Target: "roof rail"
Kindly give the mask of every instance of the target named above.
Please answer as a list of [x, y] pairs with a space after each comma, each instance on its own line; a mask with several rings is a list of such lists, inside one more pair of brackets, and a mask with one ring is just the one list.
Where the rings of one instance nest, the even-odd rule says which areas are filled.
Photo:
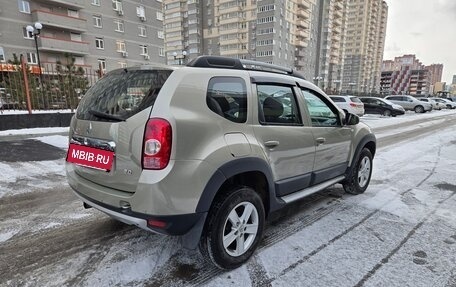
[[292, 68], [288, 68], [276, 65], [257, 61], [249, 60], [243, 60], [232, 58], [220, 56], [199, 56], [186, 65], [192, 67], [217, 68], [233, 69], [242, 70], [252, 70], [268, 72], [276, 73], [285, 74], [299, 78], [305, 79], [305, 77]]

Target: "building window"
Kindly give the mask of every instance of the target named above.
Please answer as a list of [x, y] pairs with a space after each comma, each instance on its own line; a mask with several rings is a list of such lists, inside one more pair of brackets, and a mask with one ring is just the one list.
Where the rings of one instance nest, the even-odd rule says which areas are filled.
[[100, 0], [91, 0], [91, 4], [96, 6], [100, 6]]
[[30, 14], [30, 5], [29, 1], [21, 0], [19, 0], [18, 3], [19, 11], [23, 13], [27, 13]]
[[112, 0], [113, 8], [116, 11], [122, 11], [122, 2], [119, 0]]
[[138, 25], [139, 32], [139, 36], [143, 37], [147, 37], [146, 26], [141, 26], [143, 25], [139, 26]]
[[115, 27], [115, 31], [120, 32], [124, 32], [124, 22], [123, 20], [115, 19], [114, 21]]
[[68, 16], [76, 18], [79, 18], [79, 11], [71, 9], [67, 9], [67, 12]]
[[126, 68], [127, 67], [127, 63], [125, 62], [118, 62], [118, 63], [121, 69], [122, 68]]
[[145, 18], [145, 7], [143, 6], [137, 6], [136, 8], [136, 12], [137, 16], [141, 18]]
[[84, 59], [84, 57], [76, 57], [74, 58], [75, 60], [74, 64], [77, 65], [83, 65], [85, 64]]
[[5, 62], [5, 53], [3, 47], [0, 47], [0, 62]]
[[101, 69], [101, 71], [106, 71], [107, 66], [106, 64], [106, 60], [104, 59], [100, 59], [96, 60], [98, 61], [98, 69]]
[[36, 53], [27, 53], [27, 63], [30, 64], [37, 64], [37, 62], [38, 64], [37, 57]]
[[125, 41], [121, 40], [117, 40], [116, 43], [116, 48], [117, 52], [126, 52], [126, 48]]
[[148, 55], [148, 47], [145, 45], [140, 45], [140, 49], [141, 51], [140, 55]]
[[159, 48], [159, 56], [164, 57], [165, 56], [164, 49], [165, 48]]
[[164, 31], [160, 30], [158, 30], [157, 33], [157, 37], [160, 39], [164, 39]]
[[98, 28], [102, 28], [102, 16], [100, 15], [93, 15], [93, 22], [94, 26]]
[[163, 21], [164, 17], [162, 12], [157, 11], [156, 14], [157, 21], [158, 20]]
[[70, 32], [70, 39], [71, 41], [82, 42], [82, 35], [79, 33], [74, 33]]
[[27, 31], [26, 27], [23, 27], [23, 34], [24, 38], [29, 39], [33, 39], [34, 37], [33, 32], [29, 31]]
[[102, 38], [96, 38], [95, 40], [95, 44], [97, 49], [104, 49], [104, 39]]

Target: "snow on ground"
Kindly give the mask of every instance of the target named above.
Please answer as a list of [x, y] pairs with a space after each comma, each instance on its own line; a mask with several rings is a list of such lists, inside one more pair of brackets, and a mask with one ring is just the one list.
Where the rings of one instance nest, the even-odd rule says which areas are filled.
[[443, 115], [456, 114], [456, 110], [450, 110], [445, 109], [438, 111], [436, 110], [422, 114], [408, 111], [403, 115], [398, 116], [394, 117], [386, 117], [378, 115], [371, 114], [367, 114], [361, 117], [361, 121], [369, 125], [372, 129], [383, 127], [405, 123], [413, 121], [420, 119], [431, 119], [435, 117], [439, 117]]
[[68, 136], [57, 135], [53, 135], [51, 136], [47, 136], [32, 138], [47, 144], [66, 150], [68, 149], [68, 144], [69, 146], [68, 140]]
[[[447, 127], [443, 126], [434, 133], [408, 142], [380, 148], [375, 157], [371, 184], [365, 194], [357, 196], [345, 195], [333, 211], [293, 234], [273, 244], [260, 249], [247, 264], [235, 270], [221, 274], [206, 282], [205, 286], [247, 286], [252, 284], [252, 266], [260, 267], [258, 278], [270, 282], [272, 286], [449, 286], [447, 278], [456, 264], [456, 218], [455, 199], [450, 191], [455, 188], [454, 171], [456, 164], [456, 126]], [[155, 235], [136, 229], [130, 232], [118, 234], [116, 243], [97, 245], [53, 262], [50, 266], [42, 266], [21, 276], [28, 286], [44, 285], [55, 286], [68, 285], [70, 278], [82, 277], [74, 284], [82, 286], [145, 285], [163, 275], [168, 281], [161, 282], [169, 286], [178, 285], [181, 279], [173, 277], [174, 269], [167, 265], [174, 259], [184, 268], [210, 274], [205, 265], [195, 264], [194, 254], [181, 249], [176, 238]], [[52, 184], [63, 185], [62, 189], [54, 192], [69, 192], [64, 177], [64, 159], [56, 161], [8, 164], [0, 162], [0, 172], [5, 178], [0, 181], [0, 197], [29, 191], [36, 184], [41, 184], [40, 188], [49, 188]], [[105, 216], [93, 210], [81, 210], [79, 201], [75, 200], [68, 203], [64, 202], [48, 215], [48, 205], [39, 210], [37, 218], [12, 219], [0, 228], [0, 242], [14, 240], [14, 236], [29, 228], [33, 231], [59, 228], [69, 222], [81, 219], [99, 220]], [[371, 123], [377, 128], [415, 120], [424, 116], [432, 121], [433, 117], [454, 112], [449, 110], [422, 115], [408, 114], [402, 118], [363, 117], [363, 121]], [[35, 138], [64, 149], [67, 144], [67, 138], [62, 136], [45, 136]], [[88, 272], [83, 271], [93, 258], [100, 258], [95, 267]], [[405, 126], [395, 129], [397, 133], [414, 127]], [[44, 172], [50, 175], [47, 179], [37, 177]], [[315, 209], [326, 207], [317, 205]], [[12, 228], [5, 229], [6, 224]]]
[[64, 133], [69, 131], [69, 127], [52, 127], [48, 128], [38, 128], [22, 129], [10, 130], [0, 131], [0, 138], [1, 136], [20, 135], [32, 135], [47, 134], [60, 133]]

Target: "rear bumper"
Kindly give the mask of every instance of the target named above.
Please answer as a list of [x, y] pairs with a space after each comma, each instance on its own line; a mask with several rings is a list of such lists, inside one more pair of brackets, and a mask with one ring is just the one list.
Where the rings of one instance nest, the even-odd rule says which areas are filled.
[[[206, 213], [199, 213], [175, 215], [161, 216], [149, 215], [131, 211], [131, 209], [124, 209], [108, 205], [89, 198], [79, 193], [73, 189], [74, 193], [84, 202], [94, 208], [105, 213], [111, 217], [129, 225], [134, 225], [145, 230], [168, 235], [183, 235], [189, 232], [201, 219], [206, 217]], [[148, 224], [148, 220], [154, 220], [164, 222], [165, 226], [161, 228], [150, 226]]]

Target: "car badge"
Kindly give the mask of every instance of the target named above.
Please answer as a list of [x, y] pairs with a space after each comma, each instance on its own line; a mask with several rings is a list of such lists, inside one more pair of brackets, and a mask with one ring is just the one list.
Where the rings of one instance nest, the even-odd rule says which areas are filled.
[[89, 125], [86, 130], [86, 133], [89, 134], [92, 132], [92, 125], [90, 122]]

